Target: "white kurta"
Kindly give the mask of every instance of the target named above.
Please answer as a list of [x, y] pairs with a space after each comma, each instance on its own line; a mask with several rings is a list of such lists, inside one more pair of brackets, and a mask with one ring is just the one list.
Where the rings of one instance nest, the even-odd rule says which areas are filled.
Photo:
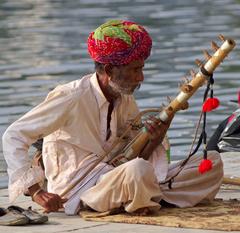
[[[101, 90], [95, 74], [86, 76], [81, 79], [56, 87], [47, 97], [44, 101], [11, 125], [6, 131], [3, 136], [3, 152], [8, 165], [9, 183], [9, 195], [10, 201], [14, 201], [16, 197], [25, 191], [34, 184], [43, 180], [44, 175], [38, 167], [31, 167], [31, 160], [29, 159], [28, 152], [30, 145], [38, 139], [44, 137], [43, 154], [43, 159], [45, 167], [45, 175], [48, 181], [48, 191], [54, 193], [60, 194], [78, 178], [82, 175], [89, 165], [93, 163], [112, 143], [123, 131], [128, 123], [136, 116], [139, 111], [133, 96], [123, 95], [115, 104], [111, 118], [111, 136], [106, 143], [106, 139], [108, 103]], [[81, 193], [93, 186], [101, 175], [114, 168], [102, 162], [90, 175], [73, 190], [65, 196], [70, 200], [65, 205], [65, 211], [70, 214], [74, 214], [78, 208]], [[165, 179], [168, 169], [168, 164], [164, 147], [161, 144], [154, 152], [150, 160], [153, 166], [158, 181]]]
[[[81, 200], [86, 204], [97, 211], [102, 212], [112, 209], [122, 207], [128, 212], [132, 212], [145, 207], [153, 209], [159, 209], [160, 205], [159, 201], [162, 199], [181, 208], [186, 207], [191, 207], [202, 201], [208, 201], [213, 200], [219, 189], [221, 184], [223, 173], [223, 167], [221, 159], [218, 152], [214, 151], [209, 151], [208, 158], [212, 160], [213, 164], [213, 168], [209, 171], [201, 175], [198, 170], [198, 166], [202, 160], [202, 156], [196, 155], [192, 156], [179, 174], [174, 179], [171, 190], [168, 186], [168, 183], [159, 185], [155, 170], [150, 162], [139, 158], [134, 159], [122, 165], [103, 175], [97, 184], [81, 194]], [[170, 178], [179, 171], [181, 164], [181, 160], [179, 163], [171, 164], [169, 167], [167, 178]]]

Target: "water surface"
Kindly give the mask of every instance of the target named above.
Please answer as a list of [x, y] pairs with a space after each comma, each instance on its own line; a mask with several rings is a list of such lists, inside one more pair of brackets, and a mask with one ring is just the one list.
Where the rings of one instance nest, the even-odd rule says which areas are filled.
[[[188, 75], [190, 69], [197, 69], [194, 63], [195, 58], [203, 59], [201, 51], [205, 49], [209, 49], [211, 40], [215, 40], [219, 33], [235, 39], [238, 44], [240, 39], [240, 2], [233, 0], [178, 0], [151, 0], [147, 1], [141, 0], [132, 0], [130, 4], [128, 0], [77, 0], [38, 0], [34, 1], [24, 0], [19, 1], [15, 0], [7, 1], [1, 0], [0, 6], [0, 136], [11, 123], [43, 100], [48, 92], [57, 85], [80, 78], [84, 75], [93, 71], [93, 63], [88, 56], [86, 42], [89, 32], [95, 29], [100, 24], [110, 19], [126, 19], [138, 22], [146, 27], [153, 39], [153, 48], [151, 57], [147, 61], [145, 67], [145, 81], [141, 88], [135, 95], [138, 103], [142, 110], [147, 108], [158, 107], [166, 101], [166, 96], [176, 96], [179, 91], [178, 85], [184, 75]], [[239, 75], [240, 71], [240, 51], [238, 46], [217, 70], [215, 74], [215, 93], [221, 101], [221, 106], [215, 111], [208, 115], [208, 133], [211, 134], [218, 124], [231, 112], [237, 107], [229, 101], [236, 98], [236, 94], [239, 89], [240, 83]], [[201, 107], [203, 89], [202, 87], [190, 101], [190, 108], [177, 114], [169, 131], [172, 148], [172, 159], [176, 160], [184, 157], [188, 153]], [[0, 148], [0, 177], [6, 177], [6, 165]], [[6, 185], [6, 178], [2, 178], [0, 185]]]

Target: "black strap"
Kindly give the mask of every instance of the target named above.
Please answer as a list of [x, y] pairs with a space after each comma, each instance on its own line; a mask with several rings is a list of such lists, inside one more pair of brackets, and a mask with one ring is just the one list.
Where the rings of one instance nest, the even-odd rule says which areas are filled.
[[107, 130], [106, 137], [106, 141], [110, 138], [111, 134], [110, 121], [111, 123], [111, 116], [114, 106], [113, 100], [112, 103], [111, 101], [108, 107], [107, 122]]
[[[178, 172], [167, 180], [163, 182], [160, 182], [160, 184], [164, 184], [168, 183], [168, 188], [171, 189], [172, 189], [172, 185], [175, 177], [179, 174], [188, 161], [198, 150], [203, 141], [203, 143], [206, 145], [207, 137], [206, 130], [205, 132], [206, 124], [206, 112], [204, 112], [203, 115], [203, 122], [202, 133], [200, 134], [198, 142], [193, 152], [192, 151], [184, 161], [183, 159], [183, 161]], [[211, 86], [214, 82], [213, 75], [211, 74], [209, 74], [210, 78], [209, 76], [208, 84], [204, 93], [203, 100], [203, 104], [207, 98]], [[204, 155], [205, 160], [207, 157], [207, 151], [205, 147], [203, 151]], [[211, 91], [210, 95], [211, 97], [213, 96], [213, 92], [211, 87]]]
[[[206, 144], [207, 136], [205, 129], [206, 125], [206, 112], [204, 112], [203, 115], [203, 123], [202, 132], [199, 138], [197, 145], [192, 153], [189, 154], [189, 157], [193, 156], [198, 150], [200, 146], [202, 143], [202, 141], [205, 145]], [[210, 88], [211, 85], [213, 85], [214, 81], [212, 73], [208, 81], [207, 87], [204, 93], [203, 100], [203, 104], [207, 98]], [[213, 94], [212, 88], [211, 91], [211, 98]]]
[[202, 132], [199, 138], [198, 142], [193, 152], [189, 154], [189, 156], [193, 156], [198, 150], [200, 146], [202, 143], [203, 138], [203, 134]]

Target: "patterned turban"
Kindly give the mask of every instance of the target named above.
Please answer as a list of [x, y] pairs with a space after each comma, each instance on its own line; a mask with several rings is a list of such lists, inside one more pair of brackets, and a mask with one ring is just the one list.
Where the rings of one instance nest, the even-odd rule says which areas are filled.
[[134, 60], [145, 59], [150, 55], [152, 44], [152, 40], [146, 30], [141, 26], [135, 23], [129, 21], [117, 20], [110, 20], [99, 27], [93, 32], [90, 33], [88, 40], [88, 50], [90, 55], [92, 59], [100, 63], [107, 64], [119, 65], [128, 64]]

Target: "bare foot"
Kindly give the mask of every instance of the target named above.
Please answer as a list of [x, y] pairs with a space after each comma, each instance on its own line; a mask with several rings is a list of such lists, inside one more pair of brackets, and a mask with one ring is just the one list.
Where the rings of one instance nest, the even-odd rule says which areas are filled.
[[148, 207], [143, 207], [145, 208], [140, 208], [135, 211], [132, 213], [130, 214], [140, 216], [145, 216], [151, 213], [152, 212], [150, 208]]

